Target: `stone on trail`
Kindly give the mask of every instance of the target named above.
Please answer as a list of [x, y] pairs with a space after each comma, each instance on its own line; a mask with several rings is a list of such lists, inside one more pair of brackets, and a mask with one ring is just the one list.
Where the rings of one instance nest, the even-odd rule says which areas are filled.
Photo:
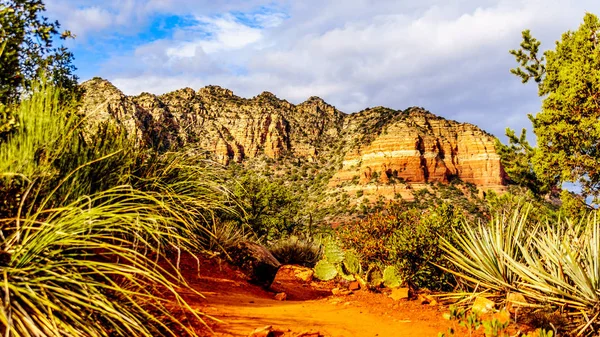
[[284, 292], [280, 292], [282, 293], [277, 293], [274, 297], [276, 300], [281, 301], [285, 301], [287, 298], [287, 294]]
[[349, 290], [354, 291], [361, 289], [361, 287], [358, 281], [355, 281], [350, 283], [348, 288]]
[[314, 299], [326, 296], [330, 294], [329, 289], [324, 287], [319, 283], [312, 282], [314, 271], [310, 268], [294, 265], [283, 265], [278, 270], [271, 285], [270, 284], [269, 290], [277, 293], [287, 293], [287, 300], [303, 300]]
[[490, 312], [494, 309], [496, 303], [482, 296], [478, 296], [475, 300], [472, 306], [472, 311], [483, 314]]
[[408, 299], [409, 297], [409, 288], [405, 288], [396, 288], [392, 289], [391, 294], [390, 293], [389, 297], [396, 301], [403, 299]]

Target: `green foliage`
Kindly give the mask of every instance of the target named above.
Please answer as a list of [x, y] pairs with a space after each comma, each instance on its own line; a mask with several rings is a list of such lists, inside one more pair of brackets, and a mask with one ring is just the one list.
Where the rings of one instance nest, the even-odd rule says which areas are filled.
[[[52, 86], [38, 85], [15, 109], [19, 125], [0, 145], [0, 193], [5, 202], [1, 207], [0, 267], [4, 273], [0, 296], [8, 300], [0, 311], [0, 322], [8, 336], [165, 336], [196, 335], [190, 327], [194, 320], [202, 321], [199, 313], [192, 309], [180, 295], [180, 291], [194, 292], [177, 272], [177, 265], [163, 269], [173, 251], [199, 250], [213, 234], [209, 225], [215, 211], [226, 211], [227, 191], [205, 178], [219, 175], [211, 173], [212, 167], [191, 161], [183, 155], [160, 155], [135, 152], [118, 134], [104, 134], [88, 135], [81, 127], [81, 118], [73, 113], [70, 103], [62, 103], [60, 91]], [[185, 311], [186, 324], [173, 316], [173, 310]], [[109, 125], [101, 130], [113, 132]]]
[[352, 275], [356, 274], [360, 274], [362, 273], [362, 269], [359, 258], [353, 253], [347, 250], [344, 254], [344, 258], [342, 262], [343, 270], [348, 274]]
[[323, 254], [323, 251], [321, 243], [309, 237], [305, 237], [291, 236], [292, 237], [280, 239], [270, 246], [269, 249], [275, 258], [283, 264], [296, 264], [312, 268], [321, 258]]
[[328, 261], [335, 264], [338, 264], [343, 262], [345, 258], [345, 253], [335, 240], [329, 240], [325, 243], [324, 248], [324, 258]]
[[546, 69], [544, 63], [544, 57], [539, 57], [539, 46], [542, 44], [538, 40], [531, 36], [530, 30], [526, 30], [522, 32], [523, 41], [520, 45], [521, 49], [517, 50], [511, 50], [510, 54], [514, 55], [517, 61], [521, 66], [511, 70], [512, 73], [522, 78], [523, 83], [527, 83], [530, 79], [534, 79], [538, 83], [542, 82]]
[[[357, 255], [350, 251], [344, 251], [335, 239], [331, 238], [325, 242], [324, 247], [323, 259], [316, 264], [315, 269], [315, 273], [316, 277], [322, 280], [329, 280], [339, 275], [343, 279], [353, 281], [360, 277], [362, 270], [360, 260]], [[331, 269], [331, 265], [335, 271], [335, 274]]]
[[560, 213], [560, 207], [541, 198], [533, 193], [530, 189], [523, 187], [513, 185], [508, 187], [507, 192], [501, 194], [490, 191], [487, 192], [485, 198], [489, 214], [513, 214], [525, 205], [531, 205], [531, 209], [528, 215], [529, 222], [538, 222], [557, 219]]
[[[565, 219], [551, 219], [541, 222], [528, 219], [528, 214], [530, 207], [524, 206], [520, 211], [516, 210], [512, 217], [497, 215], [491, 222], [473, 227], [464, 224], [464, 234], [459, 237], [458, 243], [443, 242], [443, 248], [449, 260], [456, 266], [456, 270], [448, 270], [470, 286], [469, 291], [482, 291], [503, 300], [508, 292], [519, 292], [526, 297], [532, 306], [542, 307], [550, 307], [550, 312], [558, 308], [568, 316], [567, 329], [581, 335], [589, 335], [600, 327], [600, 268], [600, 230], [595, 211], [575, 222]], [[500, 327], [491, 322], [488, 327], [491, 335]]]
[[585, 218], [589, 211], [590, 211], [590, 207], [586, 204], [584, 199], [580, 196], [566, 190], [562, 190], [560, 195], [561, 205], [560, 212], [562, 216], [571, 220], [572, 221], [577, 222]]
[[376, 264], [372, 264], [367, 271], [365, 276], [366, 282], [370, 285], [375, 288], [380, 287], [383, 283], [384, 282], [383, 278], [383, 274], [380, 267]]
[[600, 227], [595, 213], [577, 223], [566, 221], [549, 224], [542, 228], [539, 234], [533, 237], [533, 249], [522, 249], [523, 262], [513, 261], [512, 266], [514, 270], [523, 280], [522, 291], [529, 297], [536, 299], [545, 299], [549, 303], [568, 312], [572, 320], [571, 329], [577, 333], [588, 335], [600, 327], [600, 266]]
[[[17, 121], [16, 126], [0, 145], [0, 195], [4, 197], [5, 204], [0, 206], [0, 216], [15, 216], [22, 200], [27, 198], [39, 200], [43, 197], [50, 197], [45, 202], [52, 203], [71, 201], [83, 196], [123, 183], [128, 183], [127, 178], [129, 171], [135, 160], [127, 141], [108, 125], [87, 137], [81, 130], [82, 118], [74, 113], [73, 102], [60, 100], [62, 90], [52, 86], [37, 84], [30, 95], [14, 109], [14, 116]], [[26, 187], [35, 181], [36, 190], [27, 192]], [[37, 205], [37, 201], [31, 200], [30, 204]]]
[[[54, 209], [43, 208], [16, 221], [3, 219], [5, 236], [2, 241], [4, 285], [0, 291], [3, 298], [10, 298], [0, 313], [0, 321], [10, 336], [61, 336], [67, 333], [73, 336], [143, 336], [195, 334], [191, 329], [173, 317], [165, 304], [166, 296], [173, 297], [179, 302], [179, 306], [201, 322], [200, 317], [192, 311], [176, 289], [180, 287], [192, 292], [179, 275], [167, 272], [147, 256], [165, 257], [165, 250], [172, 244], [181, 245], [185, 240], [177, 231], [179, 226], [174, 214], [159, 216], [170, 212], [167, 205], [155, 197], [124, 186], [111, 189]], [[165, 290], [160, 293], [153, 291], [158, 286]]]
[[0, 80], [0, 103], [4, 104], [16, 100], [23, 89], [28, 89], [42, 73], [46, 74], [55, 85], [71, 90], [75, 87], [77, 79], [73, 72], [75, 68], [72, 63], [73, 55], [64, 47], [54, 47], [53, 45], [57, 38], [64, 39], [72, 36], [70, 32], [59, 32], [60, 26], [58, 22], [52, 22], [43, 16], [45, 6], [42, 0], [7, 0], [0, 3], [0, 67], [1, 71]]
[[453, 270], [443, 267], [442, 268], [458, 277], [480, 291], [490, 291], [502, 297], [512, 291], [518, 291], [518, 285], [521, 280], [519, 274], [514, 271], [511, 265], [513, 261], [523, 261], [522, 249], [527, 249], [530, 245], [530, 234], [528, 230], [534, 229], [528, 221], [529, 208], [516, 209], [512, 215], [498, 214], [488, 223], [479, 223], [475, 228], [464, 222], [462, 226], [462, 234], [457, 233], [457, 239], [453, 242], [442, 238], [441, 247], [446, 254], [448, 260], [455, 266], [457, 270]]
[[501, 162], [509, 178], [511, 183], [527, 188], [532, 191], [535, 195], [543, 195], [549, 192], [552, 186], [546, 182], [540, 180], [535, 173], [532, 160], [535, 154], [536, 149], [531, 146], [526, 138], [526, 130], [523, 128], [521, 134], [518, 138], [513, 130], [507, 128], [506, 135], [509, 141], [509, 145], [504, 145], [496, 138], [496, 149], [501, 158]]
[[445, 203], [438, 206], [432, 206], [425, 210], [411, 208], [407, 203], [386, 205], [382, 212], [371, 214], [361, 221], [341, 225], [337, 232], [340, 239], [346, 248], [355, 250], [363, 259], [363, 263], [372, 264], [393, 265], [401, 279], [417, 287], [426, 287], [430, 289], [446, 289], [451, 287], [451, 276], [435, 267], [432, 263], [443, 264], [449, 266], [443, 257], [443, 253], [439, 246], [440, 238], [444, 237], [453, 242], [454, 233], [453, 229], [457, 224], [461, 217], [457, 210]]
[[250, 226], [257, 236], [270, 240], [289, 235], [298, 229], [297, 215], [299, 210], [298, 196], [293, 194], [282, 182], [272, 179], [268, 179], [248, 169], [242, 176], [237, 176], [238, 179], [232, 187], [233, 192], [241, 205], [245, 215], [244, 222], [250, 225]]
[[583, 194], [596, 196], [600, 195], [600, 152], [597, 147], [600, 140], [600, 109], [597, 98], [600, 92], [600, 50], [599, 43], [600, 21], [594, 14], [586, 13], [583, 24], [575, 31], [569, 31], [563, 34], [561, 40], [556, 43], [555, 49], [546, 51], [543, 58], [538, 56], [540, 42], [531, 37], [529, 31], [523, 32], [523, 42], [519, 50], [511, 52], [517, 59], [521, 66], [511, 71], [526, 82], [533, 77], [538, 84], [540, 98], [544, 97], [542, 111], [534, 116], [530, 115], [537, 138], [538, 149], [532, 159], [534, 171], [540, 180], [551, 185], [567, 181], [580, 183], [583, 188]]
[[490, 319], [482, 321], [482, 325], [484, 329], [484, 333], [486, 337], [505, 337], [509, 336], [507, 330], [509, 323], [509, 321], [503, 322], [495, 318]]
[[[211, 251], [217, 251], [221, 250], [227, 252], [232, 248], [237, 246], [241, 242], [250, 240], [251, 231], [246, 231], [244, 227], [240, 227], [239, 223], [232, 221], [220, 221], [217, 219], [213, 224], [210, 230], [205, 248]], [[281, 262], [283, 261], [277, 259]]]
[[314, 268], [315, 272], [315, 276], [319, 279], [325, 281], [331, 280], [337, 276], [338, 272], [336, 268], [336, 265], [330, 262], [325, 259], [323, 259], [316, 263], [315, 267]]
[[388, 288], [395, 288], [400, 286], [402, 282], [394, 266], [388, 266], [384, 269], [383, 274], [383, 285]]

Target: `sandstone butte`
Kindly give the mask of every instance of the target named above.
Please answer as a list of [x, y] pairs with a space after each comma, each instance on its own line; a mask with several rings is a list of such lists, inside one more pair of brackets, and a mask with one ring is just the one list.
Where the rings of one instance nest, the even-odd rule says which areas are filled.
[[507, 179], [495, 147], [495, 138], [474, 125], [444, 119], [420, 108], [410, 108], [403, 111], [377, 107], [350, 114], [343, 113], [316, 96], [300, 104], [294, 105], [266, 91], [250, 99], [238, 97], [232, 91], [216, 86], [207, 86], [197, 91], [187, 88], [158, 96], [146, 93], [136, 96], [127, 96], [105, 79], [95, 78], [82, 84], [84, 91], [81, 112], [89, 116], [88, 128], [92, 129], [102, 122], [115, 119], [138, 143], [153, 146], [161, 150], [181, 148], [209, 154], [217, 161], [224, 164], [260, 157], [281, 161], [334, 162], [335, 171], [328, 184], [330, 188], [342, 188], [348, 191], [360, 189], [371, 195], [392, 195], [405, 192], [413, 186], [429, 183], [447, 183], [455, 179], [474, 184], [481, 190], [503, 190]]

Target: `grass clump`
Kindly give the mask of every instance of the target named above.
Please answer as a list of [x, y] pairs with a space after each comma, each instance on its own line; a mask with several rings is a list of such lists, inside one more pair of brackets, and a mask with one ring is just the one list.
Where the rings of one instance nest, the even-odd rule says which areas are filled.
[[323, 253], [322, 244], [318, 241], [308, 237], [290, 236], [290, 237], [278, 240], [269, 247], [269, 249], [275, 258], [282, 264], [294, 264], [312, 268], [320, 260]]
[[196, 336], [195, 327], [203, 324], [203, 314], [191, 308], [181, 295], [181, 290], [201, 296], [188, 286], [172, 263], [182, 250], [200, 250], [213, 235], [210, 226], [215, 213], [227, 210], [227, 193], [212, 178], [214, 171], [209, 163], [199, 163], [183, 156], [153, 153], [134, 148], [117, 126], [104, 125], [99, 133], [84, 129], [85, 117], [77, 115], [73, 103], [60, 101], [60, 89], [39, 84], [18, 106], [11, 107], [18, 124], [0, 144], [0, 195], [7, 201], [0, 206], [0, 267], [2, 282], [0, 289], [0, 322], [5, 336]]

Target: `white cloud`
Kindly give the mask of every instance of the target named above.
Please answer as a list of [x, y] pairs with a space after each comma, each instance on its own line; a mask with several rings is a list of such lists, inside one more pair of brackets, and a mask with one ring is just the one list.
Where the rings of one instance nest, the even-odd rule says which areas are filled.
[[[218, 52], [243, 48], [260, 40], [262, 36], [261, 29], [250, 27], [239, 22], [236, 18], [231, 15], [226, 15], [216, 18], [200, 17], [196, 19], [201, 25], [203, 35], [208, 34], [208, 37], [201, 37], [188, 41], [176, 42], [174, 46], [168, 48], [166, 52], [168, 56], [187, 58], [193, 57], [198, 53], [203, 53], [212, 54]], [[193, 34], [193, 29], [187, 29], [187, 32]], [[194, 27], [196, 30], [200, 27]]]
[[[316, 94], [349, 113], [370, 106], [383, 105], [401, 109], [414, 105], [423, 106], [444, 117], [474, 123], [500, 136], [506, 127], [519, 128], [530, 125], [524, 114], [536, 111], [540, 104], [534, 86], [524, 87], [508, 70], [516, 65], [508, 50], [519, 46], [521, 30], [529, 28], [542, 41], [545, 48], [550, 48], [563, 31], [578, 28], [585, 11], [600, 12], [600, 4], [595, 0], [583, 0], [566, 3], [559, 0], [480, 0], [444, 1], [440, 0], [410, 1], [381, 0], [376, 2], [364, 0], [333, 1], [313, 0], [299, 1], [283, 0], [275, 3], [278, 10], [256, 10], [267, 1], [227, 1], [207, 2], [204, 9], [193, 0], [129, 1], [140, 12], [182, 13], [187, 10], [198, 21], [198, 25], [179, 29], [170, 37], [138, 47], [135, 52], [110, 61], [100, 75], [107, 77], [127, 93], [134, 94], [144, 91], [160, 93], [187, 86], [195, 88], [209, 84], [223, 85], [244, 96], [253, 96], [265, 90], [296, 103]], [[127, 18], [137, 17], [128, 9], [121, 9]]]

